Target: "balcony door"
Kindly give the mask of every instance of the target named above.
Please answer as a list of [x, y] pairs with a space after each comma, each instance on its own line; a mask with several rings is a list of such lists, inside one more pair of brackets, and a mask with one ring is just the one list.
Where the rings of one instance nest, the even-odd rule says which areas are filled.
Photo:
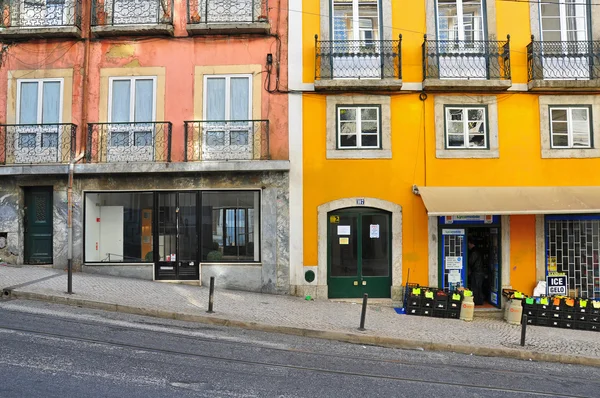
[[542, 59], [544, 79], [549, 80], [559, 80], [588, 79], [590, 75], [590, 55], [592, 50], [588, 41], [588, 20], [586, 0], [545, 0], [540, 5], [542, 52]]
[[19, 26], [24, 27], [64, 26], [74, 24], [74, 19], [73, 14], [75, 7], [74, 0], [36, 0], [32, 1], [20, 1]]
[[487, 79], [488, 75], [488, 60], [486, 56], [486, 36], [484, 26], [483, 0], [437, 0], [437, 48], [439, 71], [439, 78]]
[[380, 21], [380, 6], [378, 0], [332, 0], [333, 17], [331, 30], [334, 41], [331, 60], [332, 64], [333, 78], [381, 78], [382, 69], [381, 44], [380, 40], [381, 34]]
[[167, 11], [170, 13], [168, 6], [169, 2], [158, 0], [114, 0], [112, 1], [106, 1], [107, 12], [110, 14], [112, 10], [112, 23], [121, 25], [128, 24], [155, 24], [159, 22], [159, 13], [163, 8], [162, 15], [166, 15]]
[[108, 137], [107, 136], [107, 162], [148, 161], [154, 160], [154, 147], [155, 127], [154, 123], [156, 82], [154, 77], [131, 77], [126, 78], [112, 78], [110, 82], [110, 97]]
[[262, 1], [255, 0], [251, 1], [241, 0], [235, 0], [226, 3], [207, 0], [197, 0], [197, 5], [195, 8], [193, 2], [189, 2], [190, 11], [190, 15], [193, 15], [195, 10], [199, 15], [200, 21], [206, 23], [250, 23], [256, 21], [261, 14], [263, 14], [261, 9]]
[[47, 163], [60, 162], [62, 158], [61, 147], [62, 138], [59, 123], [61, 123], [62, 85], [62, 79], [29, 79], [18, 81], [17, 116], [16, 120], [18, 125], [12, 138], [14, 150], [15, 163]]
[[252, 75], [214, 75], [212, 76], [205, 76], [204, 116], [205, 123], [202, 123], [202, 158], [206, 160], [252, 159], [253, 149], [253, 124], [250, 119], [252, 114], [251, 103], [252, 94], [251, 89]]

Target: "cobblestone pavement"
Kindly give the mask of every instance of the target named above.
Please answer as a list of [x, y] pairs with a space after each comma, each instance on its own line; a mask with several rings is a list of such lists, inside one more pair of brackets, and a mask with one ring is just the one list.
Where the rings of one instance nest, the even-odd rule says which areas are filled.
[[600, 364], [600, 334], [596, 332], [531, 326], [527, 330], [527, 343], [524, 348], [519, 345], [521, 328], [504, 322], [496, 313], [476, 311], [473, 323], [459, 320], [400, 315], [391, 307], [379, 304], [369, 305], [366, 318], [366, 331], [358, 331], [361, 308], [361, 304], [326, 300], [307, 301], [300, 297], [280, 296], [219, 289], [215, 290], [214, 314], [207, 315], [208, 288], [172, 283], [164, 283], [80, 273], [73, 273], [73, 295], [66, 294], [68, 276], [63, 271], [45, 268], [0, 266], [0, 288], [14, 287], [15, 296], [44, 295], [46, 299], [59, 298], [85, 300], [91, 303], [107, 303], [140, 309], [140, 313], [150, 314], [162, 311], [162, 317], [169, 313], [216, 318], [275, 327], [297, 328], [313, 331], [335, 332], [349, 336], [371, 336], [373, 344], [385, 344], [386, 339], [399, 339], [416, 341], [425, 349], [432, 348], [431, 344], [444, 344], [463, 348], [458, 352], [467, 352], [470, 346], [476, 354], [479, 348], [486, 348], [485, 355], [494, 355], [496, 349], [501, 357], [511, 350], [522, 355], [516, 357], [525, 358], [524, 354], [538, 353], [590, 359], [593, 364]]

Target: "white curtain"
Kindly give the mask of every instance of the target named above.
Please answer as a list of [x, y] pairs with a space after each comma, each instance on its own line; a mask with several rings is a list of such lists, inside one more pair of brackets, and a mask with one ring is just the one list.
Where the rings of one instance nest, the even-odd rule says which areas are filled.
[[230, 80], [230, 99], [231, 103], [230, 112], [230, 120], [246, 120], [250, 119], [249, 110], [249, 82], [247, 77], [232, 77]]
[[116, 123], [121, 122], [130, 122], [130, 80], [113, 80], [112, 97], [111, 118], [110, 122]]
[[134, 122], [149, 122], [153, 121], [152, 109], [153, 101], [153, 80], [149, 79], [142, 80], [136, 80], [135, 85], [135, 99]]
[[38, 122], [37, 118], [38, 100], [38, 82], [21, 82], [20, 104], [19, 119], [18, 124], [37, 124]]
[[44, 82], [43, 87], [42, 119], [41, 123], [46, 124], [52, 124], [60, 122], [60, 82]]
[[226, 78], [209, 78], [207, 81], [207, 88], [206, 98], [207, 102], [206, 107], [206, 119], [210, 121], [219, 121], [226, 120], [225, 109], [225, 96], [226, 92], [225, 88], [226, 82]]

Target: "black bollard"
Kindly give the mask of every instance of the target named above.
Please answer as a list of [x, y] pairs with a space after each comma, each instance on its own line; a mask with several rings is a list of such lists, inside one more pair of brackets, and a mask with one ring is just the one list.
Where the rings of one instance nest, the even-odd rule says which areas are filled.
[[527, 315], [523, 315], [522, 320], [522, 324], [521, 322], [522, 327], [521, 334], [521, 340], [520, 345], [523, 346], [525, 345], [526, 332], [527, 322]]
[[364, 328], [365, 322], [366, 313], [367, 305], [368, 295], [366, 292], [363, 297], [363, 301], [361, 315], [360, 325], [359, 330], [363, 331], [364, 330], [366, 329]]
[[209, 300], [208, 309], [207, 313], [214, 313], [213, 309], [214, 297], [214, 285], [215, 277], [211, 276], [210, 279], [209, 296]]

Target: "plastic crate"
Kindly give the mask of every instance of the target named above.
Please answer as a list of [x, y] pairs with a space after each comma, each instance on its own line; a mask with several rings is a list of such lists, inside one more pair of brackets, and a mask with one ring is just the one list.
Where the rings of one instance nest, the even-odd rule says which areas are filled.
[[417, 296], [409, 296], [407, 300], [407, 307], [414, 307], [419, 308], [421, 305], [421, 298]]
[[432, 308], [421, 308], [421, 314], [419, 315], [426, 316], [432, 316], [433, 310]]
[[560, 327], [563, 328], [572, 329], [574, 326], [575, 321], [563, 320], [561, 321], [560, 322]]
[[550, 318], [551, 312], [550, 310], [543, 309], [539, 309], [537, 315], [538, 318]]
[[549, 326], [549, 322], [550, 322], [548, 318], [538, 318], [540, 317], [536, 318], [536, 322], [535, 320], [537, 326]]
[[576, 313], [574, 312], [563, 312], [562, 315], [562, 319], [566, 320], [571, 321], [575, 320]]
[[553, 319], [561, 319], [563, 318], [563, 314], [562, 311], [558, 311], [554, 310], [552, 311], [550, 311], [549, 317]]
[[421, 315], [422, 313], [422, 309], [418, 307], [408, 307], [406, 311], [406, 314], [409, 315]]
[[577, 321], [575, 322], [574, 323], [574, 328], [580, 330], [586, 330], [586, 328], [587, 322]]
[[433, 310], [433, 317], [441, 318], [445, 318], [446, 316], [446, 312], [448, 312], [444, 309], [437, 309], [437, 308]]
[[537, 318], [533, 317], [529, 317], [528, 315], [527, 320], [527, 324], [530, 325], [537, 325]]
[[421, 301], [421, 308], [426, 308], [433, 309], [434, 307], [434, 300], [430, 299], [426, 299], [424, 297]]
[[523, 308], [523, 314], [529, 316], [527, 317], [535, 318], [537, 317], [538, 311], [535, 309], [527, 309]]
[[462, 302], [463, 301], [452, 301], [452, 300], [448, 303], [448, 307], [446, 307], [450, 310], [460, 310]]
[[581, 322], [586, 322], [588, 319], [588, 315], [583, 313], [576, 313], [575, 318], [576, 321]]
[[460, 315], [460, 310], [455, 310], [451, 309], [446, 311], [446, 317], [452, 319], [459, 319]]
[[588, 321], [589, 329], [587, 330], [596, 331], [600, 331], [600, 324], [596, 323], [589, 323]]
[[588, 317], [588, 321], [592, 323], [600, 323], [600, 315], [595, 315], [589, 314]]
[[435, 301], [434, 304], [434, 309], [437, 310], [446, 310], [448, 305], [447, 301]]
[[559, 319], [550, 319], [548, 323], [548, 326], [555, 327], [560, 327], [561, 322], [563, 322]]

